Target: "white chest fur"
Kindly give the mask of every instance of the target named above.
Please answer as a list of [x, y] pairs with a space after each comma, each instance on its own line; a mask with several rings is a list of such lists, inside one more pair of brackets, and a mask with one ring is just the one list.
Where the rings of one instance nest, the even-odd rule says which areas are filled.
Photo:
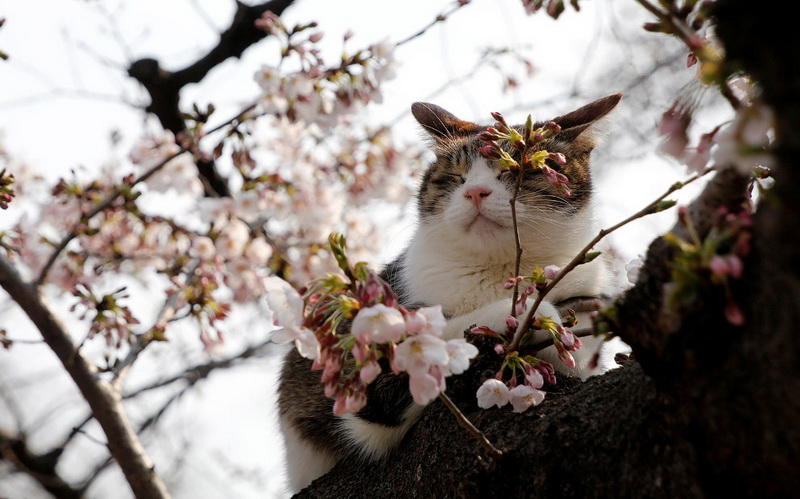
[[[495, 253], [487, 252], [485, 247], [477, 248], [466, 248], [421, 227], [406, 252], [403, 273], [409, 302], [430, 305], [441, 304], [446, 314], [450, 316], [458, 316], [495, 301], [511, 297], [511, 292], [503, 287], [503, 283], [514, 274], [514, 261], [513, 250], [500, 249]], [[520, 268], [521, 275], [530, 274], [535, 266], [566, 265], [592, 236], [594, 231], [588, 221], [575, 223], [580, 225], [570, 235], [575, 239], [558, 238], [546, 245], [528, 238], [523, 243], [523, 256]], [[578, 267], [564, 278], [548, 297], [552, 303], [574, 296], [591, 296], [612, 291], [613, 286], [606, 263], [601, 257], [595, 261]]]

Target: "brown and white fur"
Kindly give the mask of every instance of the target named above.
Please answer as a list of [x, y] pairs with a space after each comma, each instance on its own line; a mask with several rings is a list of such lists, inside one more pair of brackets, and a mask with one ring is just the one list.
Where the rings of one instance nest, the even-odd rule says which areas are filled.
[[[435, 105], [415, 102], [411, 112], [432, 138], [436, 158], [423, 177], [418, 195], [419, 225], [407, 249], [381, 274], [396, 290], [403, 305], [411, 307], [441, 304], [448, 321], [446, 337], [457, 338], [472, 324], [486, 325], [500, 332], [511, 309], [510, 292], [502, 285], [514, 272], [515, 248], [509, 200], [513, 192], [514, 177], [477, 153], [480, 142], [476, 134], [485, 127], [461, 120]], [[368, 405], [356, 415], [337, 417], [332, 414], [332, 401], [324, 397], [317, 372], [311, 372], [307, 361], [292, 351], [285, 360], [279, 391], [280, 419], [285, 439], [290, 487], [299, 491], [345, 456], [371, 460], [383, 458], [401, 439], [423, 410], [411, 402], [405, 378], [384, 373], [368, 388]], [[540, 145], [545, 150], [564, 153], [568, 163], [562, 166], [552, 165], [569, 178], [572, 196], [564, 198], [549, 184], [541, 173], [531, 172], [524, 177], [517, 205], [520, 238], [523, 251], [521, 273], [529, 273], [535, 266], [564, 265], [598, 232], [593, 210], [589, 156], [595, 145], [591, 127], [619, 103], [621, 95], [615, 94], [554, 119], [563, 131]], [[555, 304], [574, 297], [589, 297], [612, 294], [620, 289], [607, 262], [601, 258], [578, 267], [561, 282], [541, 304], [537, 313], [560, 320]], [[626, 347], [620, 344], [601, 345], [598, 340], [586, 337], [583, 348], [576, 353], [577, 369], [560, 369], [583, 379], [614, 367], [613, 355]], [[538, 353], [556, 366], [562, 366], [552, 346]], [[592, 355], [602, 346], [599, 364], [593, 371], [587, 365]], [[578, 316], [585, 325], [589, 319]]]

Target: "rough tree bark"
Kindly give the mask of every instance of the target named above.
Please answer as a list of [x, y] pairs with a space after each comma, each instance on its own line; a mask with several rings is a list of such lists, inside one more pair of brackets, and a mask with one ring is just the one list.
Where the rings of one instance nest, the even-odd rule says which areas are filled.
[[[717, 8], [718, 32], [726, 48], [729, 61], [753, 75], [763, 86], [765, 100], [777, 113], [776, 188], [764, 198], [755, 217], [753, 250], [745, 265], [745, 278], [732, 289], [735, 299], [745, 310], [746, 326], [733, 328], [723, 317], [724, 299], [716, 292], [700, 298], [698, 307], [675, 317], [662, 311], [662, 286], [669, 281], [670, 248], [662, 238], [652, 243], [638, 284], [620, 301], [620, 336], [633, 346], [635, 359], [619, 369], [583, 383], [562, 379], [544, 403], [522, 415], [503, 410], [480, 411], [475, 404], [475, 390], [481, 378], [497, 369], [490, 355], [482, 354], [473, 368], [452, 383], [447, 391], [470, 419], [506, 454], [498, 462], [489, 459], [440, 402], [433, 403], [391, 457], [375, 465], [346, 460], [300, 493], [299, 497], [705, 497], [735, 496], [784, 497], [796, 495], [796, 473], [800, 459], [800, 336], [794, 331], [800, 320], [800, 262], [794, 225], [800, 212], [800, 151], [800, 71], [797, 61], [798, 29], [780, 25], [781, 9], [777, 2], [754, 5], [743, 0], [721, 0]], [[735, 205], [743, 193], [740, 180], [718, 176], [692, 211], [700, 225], [715, 205]]]

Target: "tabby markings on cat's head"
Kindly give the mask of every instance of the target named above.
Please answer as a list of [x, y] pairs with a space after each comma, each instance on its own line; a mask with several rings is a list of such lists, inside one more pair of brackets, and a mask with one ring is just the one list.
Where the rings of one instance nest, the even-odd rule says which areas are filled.
[[[481, 238], [506, 238], [513, 234], [510, 201], [514, 191], [515, 174], [503, 170], [496, 162], [482, 158], [477, 149], [484, 144], [476, 136], [485, 127], [458, 119], [452, 114], [433, 104], [415, 103], [411, 112], [432, 138], [436, 158], [423, 176], [417, 198], [420, 224], [434, 226], [446, 232], [456, 232]], [[542, 221], [558, 224], [579, 212], [590, 199], [592, 188], [589, 158], [595, 142], [590, 131], [591, 126], [614, 108], [621, 98], [619, 93], [599, 100], [570, 113], [552, 119], [563, 128], [559, 134], [540, 143], [536, 148], [564, 154], [567, 161], [565, 165], [549, 164], [552, 168], [567, 176], [572, 196], [565, 197], [547, 181], [540, 171], [527, 171], [524, 175], [517, 204], [518, 220], [522, 228], [529, 227], [534, 233]]]

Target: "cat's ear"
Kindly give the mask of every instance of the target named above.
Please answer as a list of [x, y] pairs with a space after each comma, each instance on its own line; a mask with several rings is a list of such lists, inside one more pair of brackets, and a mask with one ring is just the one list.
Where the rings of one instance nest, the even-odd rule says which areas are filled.
[[471, 134], [483, 128], [479, 125], [458, 119], [457, 117], [440, 107], [433, 104], [421, 102], [417, 102], [412, 105], [411, 110], [414, 117], [431, 136], [438, 141], [443, 140], [452, 139]]
[[558, 138], [563, 140], [570, 141], [574, 140], [595, 123], [609, 113], [620, 101], [622, 97], [622, 93], [617, 93], [597, 100], [576, 110], [561, 116], [556, 117], [552, 121], [560, 125], [562, 131], [558, 134]]

